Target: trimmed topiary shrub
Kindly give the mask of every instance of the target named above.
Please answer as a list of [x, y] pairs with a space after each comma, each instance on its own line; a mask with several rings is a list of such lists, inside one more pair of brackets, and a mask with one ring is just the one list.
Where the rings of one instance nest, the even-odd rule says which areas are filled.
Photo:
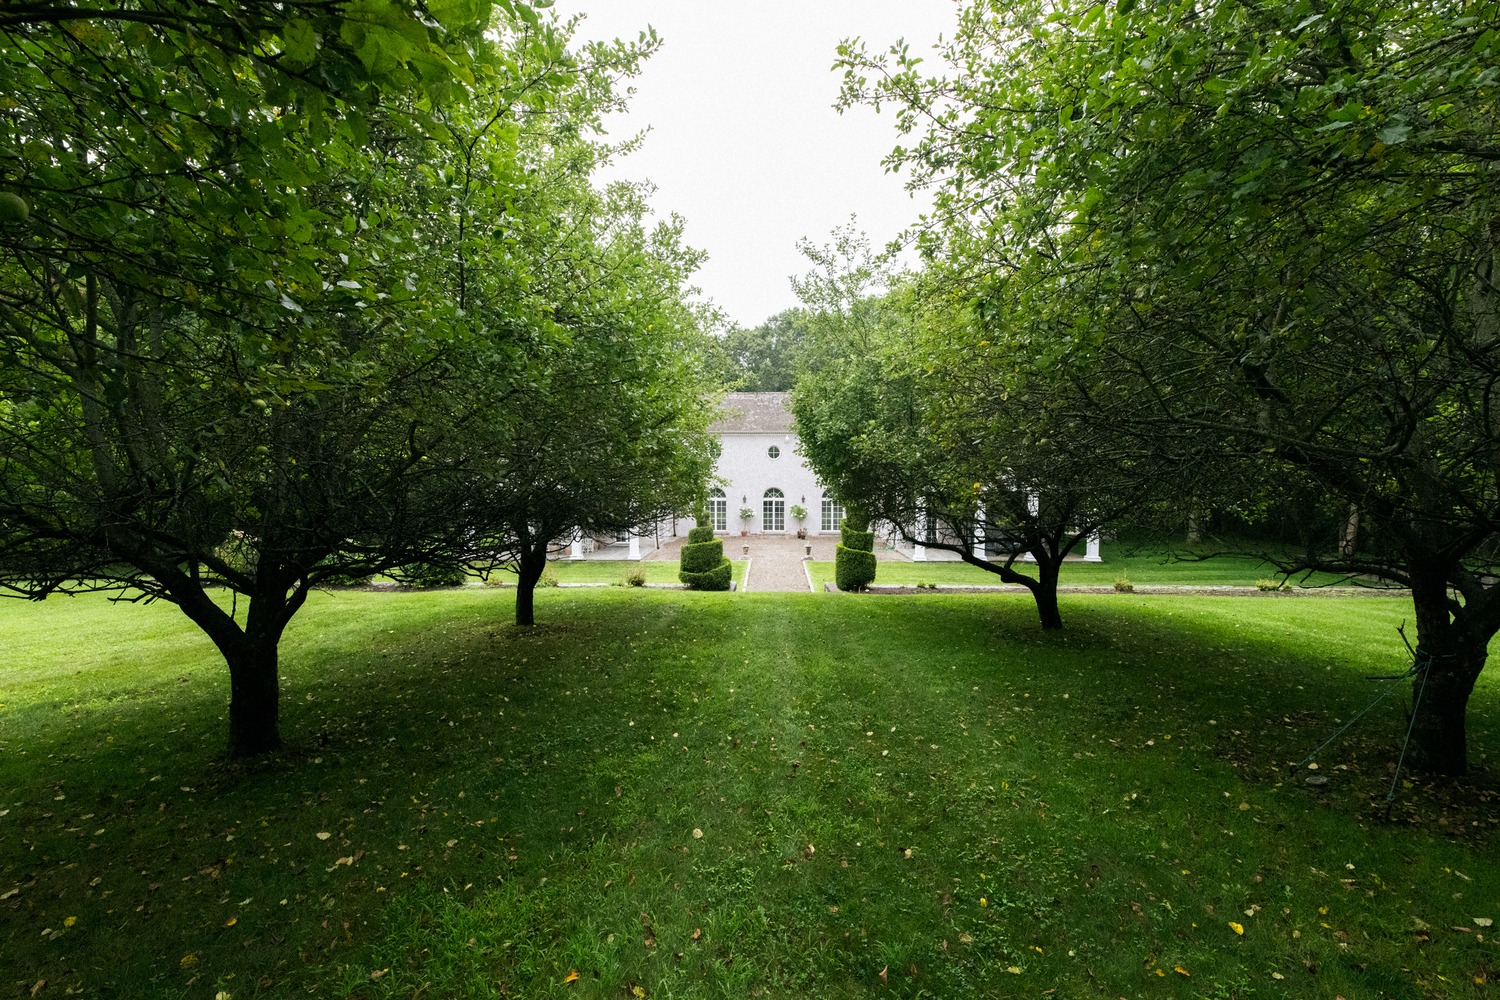
[[836, 547], [835, 574], [836, 586], [842, 591], [862, 590], [875, 580], [876, 573], [876, 558], [873, 550], [874, 532], [869, 530], [868, 517], [850, 509], [841, 523], [841, 544]]
[[714, 591], [729, 591], [732, 574], [731, 560], [723, 554], [723, 541], [714, 537], [713, 528], [707, 522], [706, 516], [699, 513], [697, 526], [689, 530], [688, 541], [681, 549], [679, 580], [691, 589]]

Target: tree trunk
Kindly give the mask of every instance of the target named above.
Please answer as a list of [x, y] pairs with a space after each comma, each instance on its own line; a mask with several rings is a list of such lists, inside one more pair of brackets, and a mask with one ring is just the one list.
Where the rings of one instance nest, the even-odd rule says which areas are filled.
[[1058, 604], [1057, 590], [1060, 573], [1061, 557], [1049, 555], [1048, 559], [1037, 562], [1038, 576], [1036, 586], [1031, 588], [1043, 630], [1061, 630], [1063, 625]]
[[545, 543], [539, 546], [526, 546], [522, 551], [518, 569], [515, 625], [522, 626], [530, 626], [534, 624], [534, 589], [546, 566]]
[[279, 729], [278, 636], [246, 634], [232, 649], [224, 651], [231, 678], [231, 702], [229, 708], [229, 752], [235, 756], [252, 756], [280, 749], [282, 745]]
[[1485, 662], [1486, 654], [1482, 646], [1478, 649], [1462, 649], [1451, 656], [1433, 658], [1424, 677], [1421, 673], [1414, 679], [1412, 694], [1415, 710], [1408, 756], [1414, 768], [1424, 772], [1453, 776], [1464, 775], [1467, 770], [1466, 706], [1476, 679]]
[[1359, 508], [1351, 504], [1341, 537], [1339, 548], [1341, 556], [1347, 557], [1354, 556], [1357, 546], [1360, 516]]
[[1487, 658], [1488, 636], [1478, 634], [1464, 621], [1454, 619], [1448, 600], [1446, 581], [1436, 577], [1418, 577], [1414, 574], [1413, 599], [1418, 629], [1418, 657], [1426, 661], [1426, 669], [1413, 677], [1411, 732], [1408, 759], [1415, 769], [1430, 773], [1455, 776], [1467, 773], [1466, 708], [1470, 695]]

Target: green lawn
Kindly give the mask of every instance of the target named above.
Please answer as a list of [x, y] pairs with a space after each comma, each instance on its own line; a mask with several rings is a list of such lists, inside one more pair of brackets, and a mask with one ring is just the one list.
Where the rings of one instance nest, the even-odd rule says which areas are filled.
[[[1123, 577], [1132, 583], [1180, 586], [1255, 586], [1257, 580], [1274, 578], [1275, 574], [1271, 567], [1252, 558], [1225, 556], [1197, 562], [1175, 561], [1160, 553], [1142, 552], [1122, 546], [1117, 549], [1105, 545], [1103, 555], [1107, 561], [1099, 563], [1067, 562], [1062, 569], [1059, 582], [1064, 586], [1109, 586]], [[912, 585], [919, 583], [958, 586], [996, 586], [1002, 584], [996, 574], [959, 562], [915, 562], [892, 560], [878, 563], [876, 583]], [[834, 581], [834, 562], [812, 562], [812, 572], [818, 588]], [[1293, 577], [1293, 586], [1336, 583], [1339, 578], [1326, 574], [1313, 574], [1310, 578]], [[1026, 575], [1035, 576], [1035, 566], [1018, 562], [1015, 568]]]
[[1284, 771], [1380, 690], [1361, 677], [1405, 666], [1394, 627], [1411, 614], [1406, 602], [1064, 595], [1065, 633], [1040, 633], [1025, 595], [902, 598], [550, 589], [538, 593], [538, 628], [510, 627], [514, 591], [474, 588], [440, 593], [317, 593], [286, 635], [283, 660], [285, 753], [252, 768], [219, 760], [228, 678], [212, 650], [170, 606], [111, 606], [98, 597], [0, 604], [0, 961], [10, 993], [120, 997], [460, 996], [713, 997], [1014, 997], [1482, 997], [1499, 957], [1488, 920], [1500, 914], [1500, 866], [1494, 865], [1497, 683], [1482, 677], [1468, 716], [1475, 775], [1461, 783], [1404, 782], [1390, 822], [1382, 814], [1404, 720], [1396, 697], [1321, 758], [1332, 783], [1321, 793]]

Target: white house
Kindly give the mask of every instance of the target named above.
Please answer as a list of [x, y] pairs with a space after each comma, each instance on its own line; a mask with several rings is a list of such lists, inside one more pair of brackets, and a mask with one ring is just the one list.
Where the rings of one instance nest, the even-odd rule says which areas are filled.
[[[717, 534], [795, 534], [800, 527], [812, 534], [837, 534], [844, 513], [835, 500], [825, 495], [814, 473], [797, 452], [797, 439], [793, 432], [788, 392], [730, 393], [723, 400], [724, 417], [711, 428], [721, 439], [722, 450], [715, 473], [724, 484], [710, 490], [709, 517]], [[789, 511], [796, 505], [809, 512], [800, 526]], [[690, 518], [677, 521], [675, 534], [684, 534], [694, 524]], [[747, 508], [751, 515], [747, 520], [739, 515]]]

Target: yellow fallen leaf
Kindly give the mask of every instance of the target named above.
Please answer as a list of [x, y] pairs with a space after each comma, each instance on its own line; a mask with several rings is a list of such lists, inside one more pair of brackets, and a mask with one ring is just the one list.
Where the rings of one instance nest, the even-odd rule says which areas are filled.
[[1190, 977], [1191, 975], [1188, 971], [1178, 965], [1177, 967], [1174, 967], [1174, 971], [1184, 976]]
[[326, 840], [330, 838], [331, 834], [325, 831], [321, 831], [316, 834], [316, 837], [320, 840]]
[[1161, 969], [1155, 969], [1155, 974], [1161, 977], [1165, 977], [1165, 972]]
[[237, 917], [230, 917], [223, 926], [227, 927], [225, 928], [234, 926], [237, 922]]
[[987, 898], [981, 897], [979, 901], [981, 907], [987, 908]]
[[1284, 975], [1278, 972], [1274, 972], [1271, 974], [1273, 979], [1278, 980], [1282, 980], [1285, 978]]
[[1238, 935], [1244, 935], [1244, 929], [1242, 925], [1231, 920], [1228, 924], [1229, 928], [1233, 930]]
[[1319, 914], [1326, 915], [1328, 912], [1328, 907], [1324, 906], [1320, 906], [1318, 910]]
[[64, 921], [64, 927], [72, 927], [76, 923], [78, 918], [75, 916], [68, 916]]
[[190, 954], [183, 957], [180, 961], [180, 966], [183, 968], [190, 968], [198, 962], [196, 955]]
[[1018, 975], [1022, 974], [1023, 970], [1017, 966], [1012, 966], [1007, 969], [1009, 973]]
[[450, 849], [455, 846], [459, 842], [455, 839], [451, 839], [447, 841], [445, 846]]
[[564, 980], [564, 984], [573, 982], [579, 979], [579, 972], [576, 970], [571, 970]]

